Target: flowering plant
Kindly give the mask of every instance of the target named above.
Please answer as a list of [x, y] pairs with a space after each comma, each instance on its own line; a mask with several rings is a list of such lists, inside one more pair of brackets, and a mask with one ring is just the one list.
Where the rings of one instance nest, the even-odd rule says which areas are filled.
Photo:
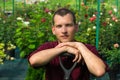
[[6, 47], [4, 43], [0, 43], [0, 64], [3, 64], [4, 60], [14, 60], [14, 56], [13, 58], [10, 54], [15, 54], [13, 53], [9, 53], [7, 52], [16, 48], [17, 47], [10, 42], [9, 41], [6, 45]]
[[0, 64], [3, 64], [3, 59], [5, 58], [6, 54], [4, 54], [4, 44], [2, 43], [0, 43]]
[[[117, 9], [116, 6], [112, 6], [112, 7], [110, 6], [106, 3], [101, 3], [101, 6], [99, 19], [100, 23], [99, 30], [99, 39], [98, 46], [99, 44], [98, 50], [101, 56], [103, 57], [105, 61], [107, 61], [111, 68], [112, 68], [118, 64], [120, 64], [120, 57], [119, 59], [120, 52], [120, 48], [117, 48], [113, 47], [114, 44], [118, 46], [120, 43], [120, 39], [119, 35], [120, 37], [120, 31], [119, 33], [120, 29], [119, 27], [120, 23], [120, 19], [119, 18], [120, 16], [116, 14], [120, 14], [119, 13]], [[85, 5], [83, 2], [81, 5], [81, 9], [80, 14], [76, 13], [78, 23], [80, 27], [80, 29], [77, 35], [76, 39], [83, 42], [88, 43], [89, 43], [95, 46], [96, 38], [96, 30], [97, 22], [96, 24], [97, 16], [98, 12], [97, 12], [96, 8], [92, 7], [89, 6], [91, 5]]]
[[[21, 52], [20, 55], [20, 57], [24, 58], [25, 57], [31, 52], [35, 49], [42, 43], [46, 41], [48, 41], [54, 38], [52, 37], [51, 32], [51, 19], [50, 21], [51, 17], [51, 13], [50, 9], [44, 7], [44, 6], [42, 3], [40, 6], [36, 4], [37, 5], [32, 5], [25, 9], [27, 11], [24, 13], [25, 14], [23, 15], [27, 17], [20, 16], [19, 16], [15, 19], [17, 19], [16, 25], [17, 24], [18, 27], [17, 28], [15, 32], [14, 38], [15, 40], [15, 42], [19, 48]], [[34, 15], [35, 14], [37, 15]]]
[[[79, 30], [76, 37], [76, 40], [94, 45], [95, 45], [96, 39], [95, 41], [96, 35], [96, 29], [97, 23], [96, 22], [98, 13], [95, 4], [86, 5], [82, 2], [80, 6], [80, 11], [76, 10], [76, 8], [70, 5], [71, 0], [63, 0], [61, 4], [57, 2], [58, 0], [46, 0], [45, 2], [43, 1], [40, 3], [35, 3], [35, 5], [30, 5], [25, 7], [21, 9], [19, 8], [15, 8], [17, 9], [14, 17], [15, 18], [3, 16], [1, 13], [0, 18], [0, 41], [3, 42], [7, 43], [9, 41], [16, 44], [19, 48], [21, 57], [26, 57], [31, 52], [36, 49], [39, 45], [45, 42], [54, 40], [54, 36], [52, 36], [51, 29], [51, 22], [53, 13], [57, 8], [61, 7], [67, 3], [68, 5], [63, 7], [71, 8], [75, 12], [77, 20], [77, 22], [79, 25]], [[118, 13], [118, 11], [116, 7], [117, 6], [112, 6], [108, 4], [109, 3], [101, 3], [100, 15], [99, 20], [100, 20], [99, 37], [99, 49], [98, 49], [103, 58], [113, 67], [114, 64], [119, 64], [120, 58], [119, 59], [120, 50], [118, 46], [116, 49], [115, 45], [113, 48], [113, 45], [117, 43], [118, 44], [117, 47], [120, 43], [120, 29], [119, 27], [120, 23], [120, 19], [119, 21], [120, 16], [116, 14]], [[30, 77], [33, 71], [35, 74], [34, 78], [39, 78], [35, 76], [40, 73], [39, 69], [37, 74], [35, 70], [35, 73], [33, 68], [29, 70]], [[3, 48], [2, 48], [0, 53], [2, 52], [3, 54]], [[29, 77], [30, 78], [28, 74], [28, 79], [29, 80], [30, 80]], [[91, 0], [95, 2], [97, 1], [93, 0]], [[35, 80], [36, 79], [31, 79], [31, 80]], [[90, 0], [87, 1], [91, 2]], [[106, 2], [109, 1], [107, 0], [106, 0]], [[3, 58], [5, 56], [4, 54]], [[74, 0], [72, 1], [75, 2]]]
[[115, 68], [116, 66], [116, 65], [120, 64], [120, 47], [118, 43], [115, 43], [110, 51], [109, 49], [105, 50], [105, 55], [107, 56], [105, 56], [111, 68]]
[[13, 37], [16, 25], [15, 24], [14, 18], [11, 16], [6, 16], [5, 13], [4, 15], [0, 9], [0, 64], [3, 64], [4, 62], [4, 60], [15, 60], [13, 59], [15, 58], [10, 55], [15, 53], [11, 53], [10, 54], [11, 50], [13, 50], [17, 47], [14, 45], [14, 41]]

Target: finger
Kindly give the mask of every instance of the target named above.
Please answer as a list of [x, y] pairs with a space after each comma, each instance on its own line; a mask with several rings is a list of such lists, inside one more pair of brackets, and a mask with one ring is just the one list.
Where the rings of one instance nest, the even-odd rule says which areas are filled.
[[61, 47], [66, 46], [65, 44], [61, 43], [57, 45], [57, 47]]
[[79, 54], [79, 59], [78, 57], [77, 63], [79, 63], [80, 62], [82, 58], [81, 54]]
[[58, 45], [54, 48], [59, 48], [62, 47]]
[[65, 46], [63, 44], [63, 43], [61, 43], [56, 46], [58, 48]]
[[76, 54], [74, 60], [73, 58], [73, 62], [76, 62], [77, 61], [79, 57], [78, 54]]
[[67, 42], [62, 45], [66, 45], [70, 46], [75, 47], [75, 43], [73, 42]]
[[72, 42], [67, 42], [63, 43], [60, 43], [59, 46], [74, 46], [74, 43]]

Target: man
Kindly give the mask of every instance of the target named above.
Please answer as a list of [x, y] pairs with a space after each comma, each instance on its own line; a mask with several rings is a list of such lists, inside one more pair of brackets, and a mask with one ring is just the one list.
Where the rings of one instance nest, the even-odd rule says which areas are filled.
[[59, 55], [63, 53], [63, 52], [67, 52], [75, 55], [75, 59], [74, 57], [71, 62], [70, 59], [66, 57], [67, 58], [62, 58], [62, 61], [67, 68], [73, 64], [75, 62], [77, 62], [77, 64], [75, 68], [73, 70], [71, 74], [71, 80], [89, 80], [90, 74], [88, 73], [90, 73], [98, 77], [103, 75], [106, 71], [107, 68], [105, 64], [99, 57], [98, 53], [95, 48], [95, 47], [88, 44], [85, 44], [81, 42], [77, 42], [74, 38], [75, 34], [78, 30], [78, 26], [76, 23], [75, 14], [74, 16], [73, 12], [67, 9], [63, 8], [61, 8], [56, 11], [53, 16], [53, 22], [52, 31], [55, 36], [56, 36], [57, 40], [57, 41], [52, 42], [48, 42], [40, 46], [37, 50], [30, 54], [30, 55], [28, 58], [31, 65], [31, 66], [36, 67], [38, 67], [45, 66], [46, 70], [45, 80], [63, 80], [64, 74], [64, 73], [61, 67], [60, 68], [59, 59]]

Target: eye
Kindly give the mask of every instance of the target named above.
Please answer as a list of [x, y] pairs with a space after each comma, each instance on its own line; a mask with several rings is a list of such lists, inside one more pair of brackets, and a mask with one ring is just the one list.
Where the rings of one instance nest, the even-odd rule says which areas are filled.
[[61, 25], [56, 25], [56, 28], [61, 28], [63, 26]]
[[66, 27], [72, 27], [73, 26], [72, 22], [71, 24], [66, 24]]

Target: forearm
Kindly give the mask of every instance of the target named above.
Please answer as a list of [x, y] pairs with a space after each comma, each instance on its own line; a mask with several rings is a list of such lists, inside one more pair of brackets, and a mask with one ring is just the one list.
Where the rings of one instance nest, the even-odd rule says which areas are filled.
[[104, 74], [105, 73], [105, 69], [106, 67], [103, 61], [97, 56], [88, 49], [84, 44], [80, 43], [78, 48], [81, 53], [81, 55], [82, 55], [85, 62], [88, 68], [91, 73], [97, 76], [100, 76]]
[[61, 48], [54, 48], [40, 51], [35, 54], [32, 55], [29, 59], [30, 64], [35, 67], [44, 65], [48, 63], [50, 61], [55, 57], [59, 55], [60, 53], [64, 52], [65, 49], [63, 47]]
[[[85, 63], [87, 66], [89, 71], [93, 74], [97, 76], [102, 76], [105, 72], [106, 66], [102, 60], [87, 48], [83, 43], [77, 42], [65, 42], [67, 43], [63, 43], [59, 45], [59, 47], [66, 46], [74, 47], [75, 48], [79, 51], [80, 55], [82, 55], [83, 60], [84, 58]], [[76, 55], [78, 56], [79, 55], [75, 54]]]

